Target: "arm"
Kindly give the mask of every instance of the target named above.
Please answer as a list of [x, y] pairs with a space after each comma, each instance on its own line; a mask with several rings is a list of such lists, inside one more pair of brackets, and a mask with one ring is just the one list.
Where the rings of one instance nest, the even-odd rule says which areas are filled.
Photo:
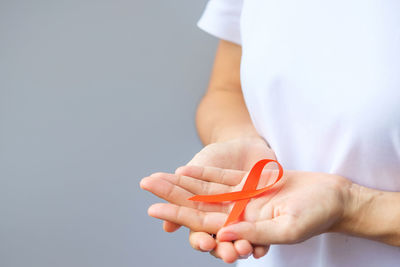
[[349, 194], [349, 199], [347, 207], [344, 212], [343, 219], [336, 224], [331, 230], [336, 232], [340, 232], [352, 235], [371, 239], [391, 245], [396, 246], [400, 246], [400, 192], [388, 192], [376, 190], [354, 184], [350, 187]]
[[[208, 144], [243, 137], [260, 138], [253, 126], [244, 101], [241, 89], [240, 80], [240, 69], [241, 47], [230, 42], [222, 41], [221, 40], [215, 60], [214, 66], [208, 91], [202, 100], [198, 108], [196, 121], [199, 135], [204, 144]], [[350, 188], [349, 193], [349, 197], [344, 212], [343, 219], [333, 226], [331, 231], [339, 232], [375, 240], [386, 243], [390, 245], [400, 246], [400, 192], [387, 192], [375, 190], [353, 184]]]
[[222, 40], [219, 44], [216, 56], [208, 90], [198, 107], [196, 119], [197, 128], [200, 138], [204, 144], [208, 144], [232, 139], [245, 137], [254, 138], [260, 138], [255, 129], [252, 123], [244, 101], [241, 88], [240, 77], [241, 46]]
[[[227, 169], [248, 170], [258, 160], [264, 158], [275, 158], [274, 152], [269, 147], [265, 140], [258, 135], [253, 125], [243, 98], [240, 79], [241, 46], [230, 42], [221, 40], [215, 58], [214, 65], [208, 89], [205, 95], [199, 104], [196, 116], [196, 121], [199, 137], [206, 146], [201, 151], [195, 155], [188, 165], [209, 166]], [[232, 262], [240, 256], [245, 256], [252, 252], [254, 257], [261, 257], [267, 252], [268, 246], [257, 246], [253, 248], [246, 240], [239, 240], [234, 243], [228, 242], [217, 243], [207, 232], [191, 232], [189, 239], [193, 248], [203, 251], [210, 251], [213, 255], [221, 258], [227, 262]], [[164, 231], [172, 232], [178, 229], [180, 225], [164, 221]], [[178, 168], [175, 174], [184, 175], [189, 175], [186, 168]]]
[[[149, 214], [160, 219], [167, 219], [186, 226], [197, 231], [217, 232], [217, 238], [220, 242], [226, 242], [245, 239], [256, 245], [271, 244], [292, 244], [301, 242], [321, 233], [332, 232], [338, 232], [378, 241], [390, 245], [400, 247], [400, 192], [379, 191], [354, 184], [346, 178], [333, 174], [285, 170], [283, 180], [275, 194], [265, 194], [251, 200], [247, 205], [242, 221], [222, 227], [230, 210], [224, 203], [216, 203], [211, 206], [200, 206], [187, 200], [187, 196], [195, 194], [206, 195], [211, 192], [222, 193], [239, 191], [241, 187], [240, 181], [245, 172], [233, 170], [218, 170], [207, 167], [199, 167], [191, 166], [191, 175], [175, 179], [168, 178], [171, 182], [169, 190], [155, 189], [168, 174], [163, 174], [146, 181], [148, 190], [167, 200], [169, 204], [157, 204], [149, 209]], [[162, 193], [172, 191], [172, 186], [186, 191], [186, 196], [174, 197], [168, 196]], [[269, 179], [274, 175], [266, 175], [266, 179], [261, 178], [258, 186], [262, 187], [270, 184]]]
[[[222, 41], [221, 40], [215, 60], [214, 66], [208, 91], [202, 100], [198, 108], [196, 121], [199, 135], [204, 144], [208, 144], [212, 143], [241, 137], [260, 138], [253, 126], [244, 101], [241, 89], [240, 78], [240, 69], [241, 47], [230, 42]], [[375, 240], [392, 245], [400, 246], [400, 192], [385, 192], [367, 188], [354, 184], [350, 187], [349, 194], [350, 196], [343, 217], [331, 230]]]

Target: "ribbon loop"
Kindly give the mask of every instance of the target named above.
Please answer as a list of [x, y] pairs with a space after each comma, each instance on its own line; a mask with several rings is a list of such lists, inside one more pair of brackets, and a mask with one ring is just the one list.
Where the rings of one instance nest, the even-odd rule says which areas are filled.
[[[225, 193], [221, 194], [209, 195], [196, 195], [188, 199], [191, 200], [205, 202], [214, 202], [235, 201], [235, 204], [228, 217], [224, 225], [224, 227], [238, 220], [251, 198], [255, 197], [262, 194], [267, 191], [271, 188], [282, 178], [283, 174], [283, 169], [279, 162], [275, 160], [268, 159], [264, 159], [259, 161], [252, 167], [243, 187], [241, 191]], [[278, 167], [279, 171], [277, 179], [271, 184], [261, 189], [256, 189], [260, 179], [263, 170], [266, 165], [273, 162], [276, 163]]]

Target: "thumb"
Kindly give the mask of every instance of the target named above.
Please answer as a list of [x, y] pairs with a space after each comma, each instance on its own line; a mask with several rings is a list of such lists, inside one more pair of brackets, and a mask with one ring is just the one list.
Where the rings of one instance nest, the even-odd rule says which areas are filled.
[[220, 241], [231, 241], [243, 239], [247, 240], [255, 245], [266, 245], [273, 244], [292, 243], [296, 241], [296, 230], [292, 227], [288, 227], [288, 222], [274, 219], [270, 220], [266, 220], [259, 222], [247, 222], [245, 221], [234, 224], [229, 225], [220, 229], [217, 234], [217, 239]]

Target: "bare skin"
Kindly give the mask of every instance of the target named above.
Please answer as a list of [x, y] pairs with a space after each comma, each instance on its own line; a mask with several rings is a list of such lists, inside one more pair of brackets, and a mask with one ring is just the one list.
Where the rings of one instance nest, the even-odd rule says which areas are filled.
[[[251, 200], [245, 209], [243, 221], [222, 228], [225, 221], [234, 203], [198, 203], [187, 199], [195, 194], [206, 195], [240, 191], [245, 180], [246, 172], [241, 171], [207, 167], [192, 166], [186, 168], [187, 176], [162, 173], [156, 173], [142, 180], [141, 185], [143, 189], [147, 190], [169, 202], [154, 204], [148, 210], [150, 216], [174, 222], [194, 230], [216, 234], [219, 241], [232, 241], [240, 239], [246, 239], [255, 245], [288, 244], [302, 241], [314, 235], [326, 232], [344, 218], [348, 208], [346, 204], [351, 203], [350, 195], [351, 182], [339, 176], [320, 173], [285, 171], [282, 181], [271, 191]], [[258, 185], [262, 187], [272, 183], [277, 174], [276, 170], [265, 170]]]
[[[392, 245], [400, 246], [400, 204], [400, 193], [373, 190], [353, 184], [345, 178], [328, 174], [291, 171], [285, 171], [285, 183], [279, 193], [252, 200], [245, 212], [245, 221], [220, 229], [230, 208], [229, 204], [209, 205], [197, 205], [185, 200], [193, 194], [216, 192], [228, 192], [238, 189], [245, 174], [254, 163], [262, 158], [275, 158], [274, 153], [265, 141], [257, 133], [252, 123], [243, 98], [240, 81], [241, 46], [225, 41], [220, 41], [208, 90], [198, 107], [196, 122], [199, 136], [205, 146], [186, 166], [178, 168], [175, 174], [155, 174], [142, 180], [141, 187], [171, 202], [166, 204], [155, 204], [149, 208], [149, 215], [165, 220], [164, 231], [173, 232], [183, 225], [191, 229], [189, 240], [193, 248], [202, 251], [209, 251], [213, 255], [229, 263], [253, 254], [256, 258], [266, 254], [270, 244], [283, 243], [297, 243], [319, 233], [334, 231], [372, 239]], [[209, 233], [217, 233], [217, 240], [211, 237]], [[187, 221], [188, 216], [197, 219], [193, 222]], [[224, 173], [223, 181], [217, 176]], [[275, 235], [270, 229], [276, 229]], [[160, 183], [165, 188], [159, 188]]]
[[[400, 203], [399, 193], [378, 191], [361, 187], [341, 176], [323, 173], [295, 171], [285, 171], [283, 178], [271, 191], [251, 200], [246, 207], [242, 221], [223, 227], [225, 221], [234, 203], [204, 203], [187, 200], [194, 195], [206, 195], [240, 191], [243, 185], [247, 173], [243, 171], [216, 168], [212, 167], [186, 166], [185, 171], [189, 176], [164, 173], [157, 173], [141, 180], [141, 187], [166, 200], [169, 203], [158, 203], [151, 206], [148, 210], [150, 216], [185, 226], [194, 231], [198, 231], [217, 234], [217, 240], [224, 242], [245, 239], [253, 245], [288, 244], [298, 243], [318, 234], [329, 232], [339, 232], [367, 238], [386, 243], [395, 246], [400, 246], [400, 231], [398, 226], [400, 222], [400, 215], [399, 206], [392, 203]], [[259, 188], [272, 183], [277, 175], [277, 170], [265, 170], [259, 182]]]
[[[205, 146], [200, 152], [195, 155], [188, 165], [208, 166], [248, 171], [255, 162], [262, 158], [275, 158], [274, 152], [270, 149], [268, 145], [258, 134], [253, 125], [243, 98], [240, 80], [241, 47], [233, 43], [221, 40], [216, 55], [208, 90], [198, 107], [196, 119], [196, 123], [199, 136]], [[191, 231], [189, 237], [190, 244], [195, 249], [202, 251], [209, 251], [213, 255], [227, 262], [233, 262], [239, 258], [247, 257], [252, 254], [257, 258], [264, 256], [267, 252], [269, 246], [251, 246], [247, 240], [239, 240], [235, 242], [217, 242], [206, 232]], [[179, 228], [178, 224], [164, 221], [164, 231], [172, 232]], [[185, 168], [178, 168], [176, 173], [184, 175]]]
[[[189, 162], [187, 166], [203, 166], [218, 167], [222, 166], [225, 169], [249, 170], [254, 162], [264, 158], [276, 159], [274, 153], [262, 139], [249, 138], [247, 139], [242, 138], [228, 141], [210, 144], [204, 148]], [[234, 242], [216, 242], [208, 233], [200, 231], [191, 231], [189, 241], [193, 248], [203, 251], [210, 251], [212, 255], [222, 259], [227, 262], [232, 262], [239, 258], [244, 258], [253, 253], [254, 257], [258, 258], [264, 256], [268, 250], [268, 246], [257, 246], [253, 247], [247, 240], [238, 240]], [[176, 175], [191, 175], [190, 170], [184, 166], [176, 170]], [[169, 232], [177, 229], [180, 225], [169, 223], [164, 223], [164, 229]]]

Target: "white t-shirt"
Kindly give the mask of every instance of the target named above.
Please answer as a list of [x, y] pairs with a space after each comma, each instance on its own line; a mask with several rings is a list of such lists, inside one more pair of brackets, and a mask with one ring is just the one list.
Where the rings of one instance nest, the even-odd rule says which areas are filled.
[[[286, 169], [323, 172], [339, 174], [361, 185], [382, 190], [400, 191], [400, 0], [341, 0], [329, 1], [307, 0], [210, 0], [198, 24], [200, 28], [220, 38], [242, 45], [241, 83], [246, 103], [256, 129], [270, 144], [276, 153], [278, 159]], [[293, 245], [273, 245], [267, 256], [258, 260], [252, 259], [240, 261], [238, 266], [266, 266], [270, 267], [291, 266], [400, 266], [400, 248], [369, 240], [333, 233], [314, 237], [302, 243]]]

